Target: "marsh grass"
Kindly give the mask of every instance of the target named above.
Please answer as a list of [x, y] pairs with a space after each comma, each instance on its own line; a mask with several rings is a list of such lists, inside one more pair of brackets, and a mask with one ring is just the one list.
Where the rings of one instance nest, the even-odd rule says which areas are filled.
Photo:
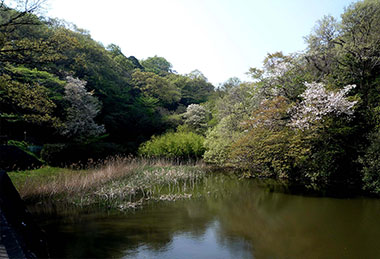
[[79, 169], [75, 164], [70, 168], [55, 168], [47, 167], [32, 171], [14, 172], [9, 173], [11, 178], [23, 199], [30, 202], [60, 202], [74, 204], [79, 206], [98, 205], [110, 208], [117, 208], [122, 210], [132, 208], [137, 208], [147, 201], [152, 200], [172, 200], [188, 198], [192, 197], [197, 184], [201, 181], [206, 173], [206, 166], [201, 162], [194, 162], [184, 163], [176, 160], [158, 159], [147, 159], [128, 157], [114, 157], [98, 163], [91, 162], [87, 165], [87, 169]]

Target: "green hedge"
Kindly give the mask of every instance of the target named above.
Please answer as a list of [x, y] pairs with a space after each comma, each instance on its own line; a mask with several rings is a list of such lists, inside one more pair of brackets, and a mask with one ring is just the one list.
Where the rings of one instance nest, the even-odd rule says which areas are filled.
[[139, 154], [144, 156], [151, 157], [174, 158], [201, 158], [205, 151], [204, 144], [204, 137], [196, 134], [192, 132], [172, 132], [159, 136], [154, 136], [148, 141], [139, 146]]

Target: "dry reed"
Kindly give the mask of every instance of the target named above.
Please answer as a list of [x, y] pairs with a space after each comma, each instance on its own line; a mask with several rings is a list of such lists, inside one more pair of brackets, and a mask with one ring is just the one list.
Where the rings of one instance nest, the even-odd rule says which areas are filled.
[[[173, 161], [165, 159], [147, 159], [128, 157], [115, 157], [96, 164], [90, 163], [87, 170], [76, 170], [72, 169], [59, 172], [53, 177], [45, 179], [31, 177], [26, 179], [25, 183], [18, 187], [21, 196], [27, 200], [39, 200], [56, 198], [68, 201], [77, 200], [73, 203], [84, 205], [96, 202], [103, 202], [115, 204], [119, 207], [133, 207], [137, 204], [142, 203], [140, 199], [148, 199], [154, 194], [158, 194], [163, 186], [168, 186], [173, 192], [175, 188], [180, 191], [185, 189], [197, 180], [205, 169], [205, 165], [201, 162], [183, 163], [179, 161]], [[186, 195], [182, 194], [177, 197], [191, 197], [191, 195]], [[124, 205], [120, 205], [122, 201]], [[182, 184], [180, 188], [180, 181]]]

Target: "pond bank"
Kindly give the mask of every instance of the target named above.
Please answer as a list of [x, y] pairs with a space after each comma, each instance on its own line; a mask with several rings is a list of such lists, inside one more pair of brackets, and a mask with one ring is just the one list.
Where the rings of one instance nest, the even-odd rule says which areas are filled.
[[48, 257], [46, 242], [45, 236], [42, 231], [34, 222], [31, 216], [27, 210], [17, 191], [8, 176], [4, 171], [0, 171], [0, 258], [25, 258]]
[[116, 208], [122, 210], [139, 207], [145, 202], [151, 200], [169, 200], [186, 199], [191, 198], [194, 194], [194, 190], [198, 182], [202, 181], [208, 170], [206, 165], [200, 162], [196, 163], [174, 163], [164, 160], [151, 160], [128, 158], [115, 158], [106, 161], [87, 170], [80, 170], [53, 168], [46, 167], [38, 170], [21, 172], [13, 172], [9, 174], [24, 200], [30, 203], [41, 202], [66, 203], [78, 206], [86, 206], [95, 205], [107, 208]]

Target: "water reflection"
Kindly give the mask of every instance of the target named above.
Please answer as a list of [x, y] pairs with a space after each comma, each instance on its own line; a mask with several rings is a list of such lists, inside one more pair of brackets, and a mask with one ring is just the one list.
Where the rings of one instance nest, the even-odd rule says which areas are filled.
[[340, 199], [307, 197], [269, 192], [257, 186], [257, 182], [246, 180], [239, 180], [232, 176], [220, 176], [210, 177], [203, 187], [203, 192], [211, 192], [204, 199], [156, 203], [151, 204], [140, 210], [123, 214], [117, 212], [91, 211], [79, 211], [62, 214], [59, 208], [47, 210], [32, 210], [50, 237], [51, 255], [55, 257], [86, 257], [165, 258], [380, 258], [380, 247], [378, 243], [380, 239], [380, 200], [370, 199]]
[[148, 246], [144, 244], [134, 251], [127, 251], [125, 258], [204, 258], [253, 258], [247, 247], [250, 245], [239, 238], [235, 239], [231, 239], [226, 242], [220, 242], [218, 233], [219, 227], [217, 221], [214, 221], [207, 227], [205, 232], [200, 235], [199, 234], [195, 235], [187, 233], [177, 233], [169, 244], [161, 249], [157, 250], [153, 250]]

